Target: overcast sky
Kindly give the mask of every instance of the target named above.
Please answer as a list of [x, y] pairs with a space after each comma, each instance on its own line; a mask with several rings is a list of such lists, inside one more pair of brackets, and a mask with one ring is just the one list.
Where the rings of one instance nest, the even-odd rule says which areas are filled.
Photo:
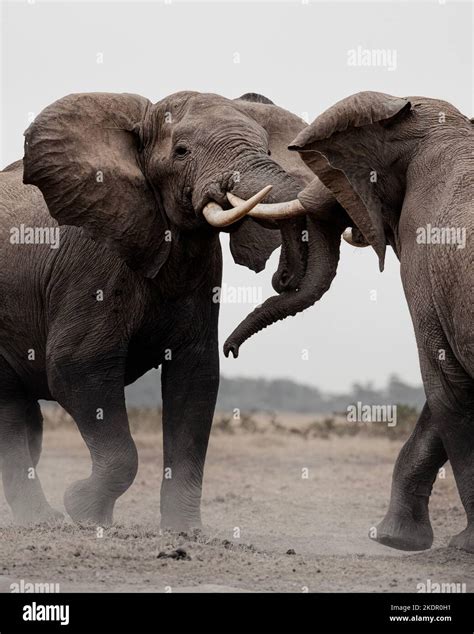
[[[95, 91], [136, 92], [156, 101], [180, 89], [218, 93], [233, 98], [249, 91], [261, 92], [280, 105], [310, 120], [339, 99], [362, 90], [376, 90], [400, 96], [421, 95], [447, 99], [468, 116], [473, 116], [473, 11], [471, 2], [218, 2], [38, 2], [2, 2], [2, 30], [1, 167], [23, 156], [23, 132], [30, 116], [67, 93]], [[370, 249], [358, 250], [343, 244], [337, 277], [321, 303], [304, 313], [272, 326], [243, 345], [238, 361], [222, 359], [222, 372], [229, 376], [288, 377], [332, 391], [347, 389], [355, 381], [372, 381], [379, 387], [394, 372], [410, 383], [421, 383], [417, 353], [411, 322], [400, 282], [398, 260], [389, 252], [384, 273], [379, 273], [375, 254]], [[261, 285], [264, 298], [273, 293], [269, 282], [279, 260], [276, 253], [259, 276], [233, 263], [224, 237], [224, 282], [236, 286]], [[349, 55], [358, 49], [385, 49], [389, 54], [387, 67], [348, 66]], [[253, 306], [226, 303], [221, 308], [221, 343]], [[303, 349], [309, 350], [309, 359], [302, 359]]]

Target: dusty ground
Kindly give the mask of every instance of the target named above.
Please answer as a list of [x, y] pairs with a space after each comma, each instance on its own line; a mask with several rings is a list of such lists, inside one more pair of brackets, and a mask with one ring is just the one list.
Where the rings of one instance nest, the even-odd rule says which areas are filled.
[[[1, 494], [0, 505], [0, 591], [10, 592], [10, 583], [18, 581], [60, 583], [62, 591], [253, 591], [257, 592], [346, 591], [416, 591], [419, 582], [465, 583], [468, 592], [474, 590], [474, 556], [447, 548], [449, 537], [464, 528], [465, 518], [450, 469], [437, 483], [430, 506], [436, 541], [431, 551], [415, 554], [403, 553], [370, 542], [366, 531], [383, 517], [389, 497], [391, 471], [402, 441], [361, 435], [323, 438], [274, 431], [226, 433], [217, 429], [212, 435], [207, 463], [203, 505], [204, 531], [194, 536], [160, 533], [158, 527], [159, 490], [161, 467], [161, 434], [140, 431], [134, 434], [140, 454], [140, 469], [134, 484], [115, 506], [116, 525], [99, 538], [94, 530], [77, 528], [69, 520], [54, 528], [20, 529], [11, 525], [9, 510]], [[89, 474], [89, 455], [77, 432], [73, 427], [46, 432], [39, 472], [48, 500], [62, 510], [62, 495], [67, 484]], [[161, 551], [170, 552], [179, 547], [184, 548], [190, 559], [157, 558]], [[308, 468], [308, 479], [302, 478], [303, 470]]]

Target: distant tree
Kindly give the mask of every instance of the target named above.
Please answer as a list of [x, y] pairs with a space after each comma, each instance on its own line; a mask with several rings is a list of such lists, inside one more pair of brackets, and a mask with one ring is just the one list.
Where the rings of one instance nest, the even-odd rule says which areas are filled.
[[[240, 377], [236, 378], [221, 377], [221, 381], [217, 405], [218, 409], [229, 411], [238, 408], [243, 411], [258, 410], [275, 410], [306, 413], [327, 414], [345, 411], [348, 405], [359, 401], [365, 404], [402, 404], [420, 410], [425, 400], [423, 389], [405, 384], [397, 375], [393, 374], [389, 378], [386, 388], [379, 390], [375, 389], [372, 382], [354, 383], [349, 393], [325, 394], [316, 387], [300, 384], [290, 379], [278, 379], [274, 380], [247, 378]], [[126, 402], [131, 407], [155, 408], [161, 406], [160, 386], [160, 370], [153, 370], [126, 389]]]

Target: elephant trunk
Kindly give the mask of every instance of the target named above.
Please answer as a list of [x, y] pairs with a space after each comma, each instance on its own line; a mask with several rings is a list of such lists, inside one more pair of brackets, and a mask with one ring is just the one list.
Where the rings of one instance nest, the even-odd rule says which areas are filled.
[[[265, 197], [265, 202], [272, 203], [278, 203], [295, 197], [307, 184], [304, 180], [289, 173], [269, 156], [255, 153], [256, 154], [243, 165], [238, 163], [236, 168], [240, 175], [239, 179], [233, 183], [232, 191], [227, 193], [226, 197], [233, 199], [238, 200], [240, 204], [245, 203], [242, 199], [246, 199], [255, 192], [260, 191], [263, 186], [272, 186]], [[257, 205], [253, 205], [249, 212], [250, 216], [252, 211]], [[233, 207], [239, 206], [231, 203]], [[263, 217], [262, 220], [268, 219]]]
[[304, 233], [307, 233], [307, 224], [306, 217], [301, 217], [278, 222], [282, 240], [280, 257], [278, 267], [272, 278], [272, 285], [275, 291], [280, 294], [287, 291], [295, 291], [299, 289], [305, 274], [307, 266], [307, 257], [308, 253], [307, 242], [302, 240]]
[[224, 345], [224, 352], [227, 357], [232, 352], [234, 359], [238, 357], [240, 346], [250, 337], [270, 325], [289, 316], [293, 316], [311, 306], [319, 300], [329, 288], [336, 273], [339, 257], [341, 229], [336, 223], [324, 222], [308, 214], [309, 241], [306, 272], [298, 291], [284, 291], [280, 295], [271, 297], [247, 316], [228, 338]]

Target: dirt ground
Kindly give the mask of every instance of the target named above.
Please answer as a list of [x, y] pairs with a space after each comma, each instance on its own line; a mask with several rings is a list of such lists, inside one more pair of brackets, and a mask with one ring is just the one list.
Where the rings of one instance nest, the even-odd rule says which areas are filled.
[[[202, 508], [204, 531], [191, 535], [159, 533], [159, 495], [162, 453], [160, 432], [142, 431], [134, 434], [140, 455], [140, 469], [134, 484], [118, 502], [115, 511], [116, 525], [99, 538], [95, 530], [76, 527], [69, 519], [54, 528], [19, 528], [11, 524], [9, 509], [1, 493], [0, 504], [0, 591], [9, 593], [12, 582], [59, 583], [61, 591], [193, 591], [312, 592], [347, 591], [417, 592], [417, 583], [465, 583], [467, 592], [474, 591], [474, 556], [446, 547], [450, 536], [465, 528], [465, 517], [449, 466], [445, 478], [438, 478], [432, 498], [431, 513], [436, 542], [430, 551], [412, 554], [389, 549], [367, 539], [368, 529], [382, 518], [388, 504], [392, 468], [402, 441], [362, 435], [323, 438], [271, 431], [228, 433], [216, 429], [211, 438], [206, 468]], [[47, 498], [55, 507], [63, 510], [62, 497], [67, 484], [90, 473], [89, 455], [77, 431], [72, 427], [46, 431], [39, 472]], [[178, 548], [185, 549], [181, 559], [158, 557], [159, 553], [170, 553]]]

